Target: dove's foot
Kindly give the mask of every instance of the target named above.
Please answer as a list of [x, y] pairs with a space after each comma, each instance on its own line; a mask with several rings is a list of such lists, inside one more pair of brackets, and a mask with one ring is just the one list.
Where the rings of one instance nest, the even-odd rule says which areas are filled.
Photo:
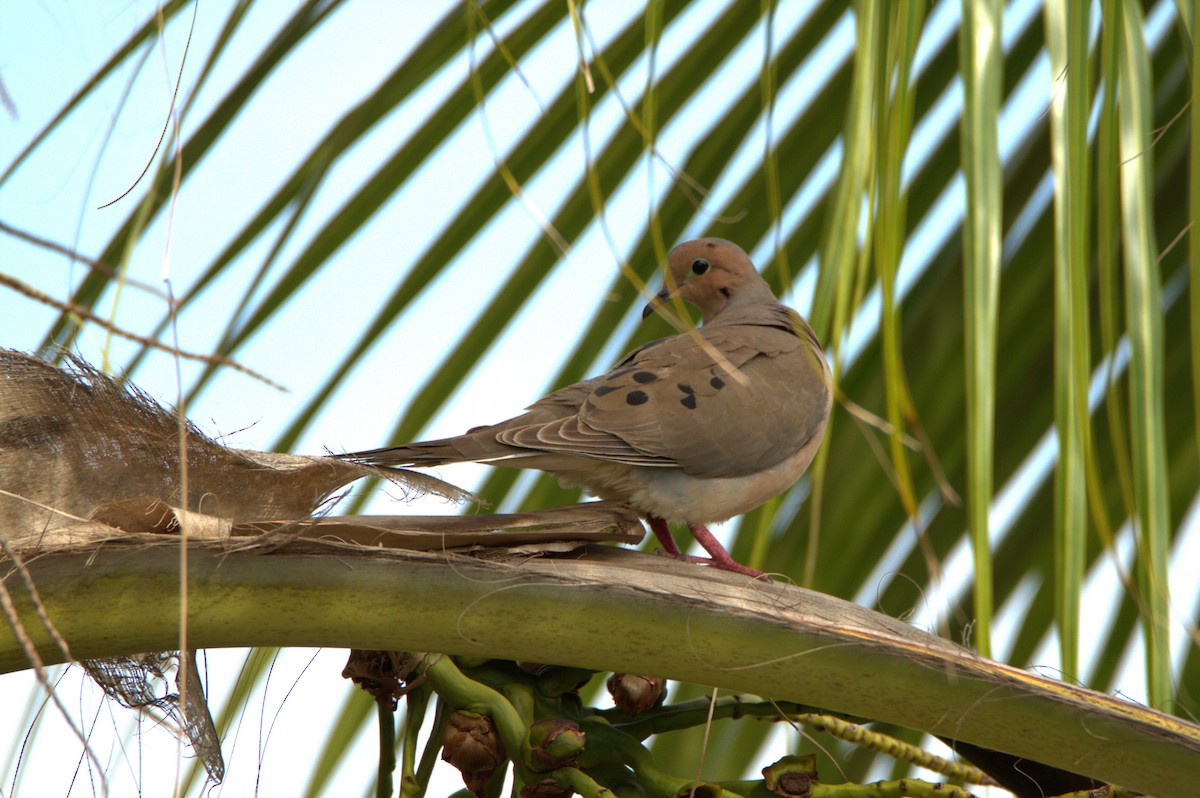
[[689, 530], [700, 545], [710, 554], [710, 558], [688, 558], [694, 561], [703, 562], [720, 569], [725, 570], [771, 581], [769, 577], [764, 572], [744, 566], [736, 561], [704, 525], [696, 524], [689, 524]]
[[725, 570], [771, 581], [765, 573], [745, 566], [736, 561], [705, 526], [689, 524], [689, 528], [697, 542], [709, 553], [710, 557], [702, 557], [683, 554], [673, 537], [665, 520], [655, 516], [646, 516], [651, 529], [662, 546], [665, 554], [675, 559], [702, 564]]

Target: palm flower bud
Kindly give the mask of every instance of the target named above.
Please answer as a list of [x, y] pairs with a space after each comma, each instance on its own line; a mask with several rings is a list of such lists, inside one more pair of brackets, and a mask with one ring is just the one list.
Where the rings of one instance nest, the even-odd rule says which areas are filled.
[[607, 682], [607, 686], [615, 705], [620, 709], [630, 715], [636, 715], [651, 708], [662, 704], [666, 694], [666, 680], [658, 677], [650, 677], [621, 673], [614, 673]]
[[776, 794], [790, 798], [808, 798], [812, 793], [812, 787], [818, 780], [814, 754], [802, 756], [787, 756], [762, 770], [766, 787]]
[[351, 650], [347, 663], [342, 672], [343, 677], [351, 680], [374, 698], [377, 702], [395, 711], [399, 699], [425, 680], [423, 676], [415, 675], [418, 664], [424, 655], [390, 651], [364, 650]]
[[505, 748], [496, 731], [494, 724], [489, 717], [462, 710], [456, 710], [449, 715], [443, 733], [443, 747], [442, 758], [460, 771], [467, 788], [476, 795], [482, 795], [496, 770], [504, 764], [507, 758]]
[[585, 746], [585, 734], [576, 722], [555, 718], [545, 718], [530, 725], [529, 736], [532, 758], [531, 766], [536, 770], [549, 770], [572, 764]]

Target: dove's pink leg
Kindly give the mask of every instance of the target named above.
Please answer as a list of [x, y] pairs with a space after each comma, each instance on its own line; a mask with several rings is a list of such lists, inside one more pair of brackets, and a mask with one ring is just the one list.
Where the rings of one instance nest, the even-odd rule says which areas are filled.
[[647, 516], [647, 520], [652, 531], [668, 555], [677, 558], [684, 558], [684, 556], [673, 538], [666, 520], [655, 516]]
[[696, 540], [711, 555], [711, 559], [706, 561], [702, 558], [688, 558], [694, 561], [707, 562], [717, 568], [756, 577], [765, 577], [764, 573], [738, 563], [704, 525], [696, 524], [689, 524], [689, 529]]

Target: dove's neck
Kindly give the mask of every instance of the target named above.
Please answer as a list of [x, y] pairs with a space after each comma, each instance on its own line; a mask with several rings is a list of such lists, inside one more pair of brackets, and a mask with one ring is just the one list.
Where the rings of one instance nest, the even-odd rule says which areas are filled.
[[787, 310], [778, 300], [767, 283], [763, 279], [752, 284], [741, 286], [717, 312], [704, 316], [704, 324], [710, 326], [716, 324], [720, 325], [754, 323], [760, 319], [774, 318], [781, 314], [786, 314]]

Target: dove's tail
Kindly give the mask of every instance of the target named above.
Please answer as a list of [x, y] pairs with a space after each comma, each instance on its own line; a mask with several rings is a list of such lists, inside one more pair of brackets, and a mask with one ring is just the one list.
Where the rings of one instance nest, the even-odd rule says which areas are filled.
[[512, 459], [529, 453], [516, 448], [496, 443], [492, 436], [473, 435], [473, 430], [467, 434], [451, 438], [419, 442], [404, 445], [335, 455], [339, 458], [367, 465], [390, 467], [435, 467], [454, 463], [475, 462], [499, 464], [495, 461]]
[[453, 438], [448, 440], [431, 441], [393, 447], [388, 447], [336, 455], [339, 458], [367, 465], [394, 467], [414, 466], [419, 467], [432, 467], [472, 460], [456, 449], [452, 442]]

